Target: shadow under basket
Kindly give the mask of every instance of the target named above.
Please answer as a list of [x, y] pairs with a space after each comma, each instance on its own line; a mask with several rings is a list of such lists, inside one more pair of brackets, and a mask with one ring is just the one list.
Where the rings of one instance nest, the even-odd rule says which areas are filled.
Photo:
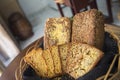
[[[104, 55], [103, 57], [96, 66], [96, 67], [83, 76], [77, 79], [78, 80], [118, 80], [120, 79], [118, 75], [118, 77], [116, 76], [119, 72], [117, 71], [119, 71], [118, 67], [119, 59], [119, 53], [118, 55], [119, 51], [118, 40], [110, 33], [108, 32], [110, 31], [106, 31], [105, 34], [104, 46], [103, 49]], [[57, 77], [49, 79], [47, 78], [43, 78], [37, 75], [34, 70], [23, 61], [23, 59], [22, 59], [19, 67], [16, 71], [16, 80], [76, 80], [67, 74]], [[43, 48], [43, 42], [39, 43], [38, 41], [37, 44], [37, 45], [42, 48]]]

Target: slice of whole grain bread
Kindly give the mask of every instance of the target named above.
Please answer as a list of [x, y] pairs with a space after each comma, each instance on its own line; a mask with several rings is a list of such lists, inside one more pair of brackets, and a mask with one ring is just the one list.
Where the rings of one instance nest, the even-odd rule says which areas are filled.
[[60, 57], [58, 50], [58, 46], [52, 46], [50, 49], [53, 60], [54, 66], [54, 70], [56, 75], [61, 75], [62, 73], [62, 69]]
[[68, 56], [67, 54], [66, 68], [66, 72], [76, 79], [82, 76], [87, 73], [95, 67], [95, 66], [101, 58], [103, 56], [103, 52], [96, 48], [90, 45], [81, 43], [72, 43], [69, 49]]
[[28, 64], [36, 71], [39, 76], [45, 77], [49, 74], [46, 73], [48, 72], [47, 69], [48, 67], [45, 61], [45, 60], [42, 55], [43, 51], [41, 48], [37, 48], [39, 49], [34, 49], [31, 51], [24, 57], [24, 61]]

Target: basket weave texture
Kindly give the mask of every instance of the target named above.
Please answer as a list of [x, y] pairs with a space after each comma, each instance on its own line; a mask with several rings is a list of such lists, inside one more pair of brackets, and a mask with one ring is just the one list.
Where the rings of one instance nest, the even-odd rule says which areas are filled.
[[[104, 75], [103, 75], [96, 79], [97, 80], [120, 80], [120, 75], [119, 77], [120, 73], [120, 56], [119, 58], [120, 52], [120, 27], [113, 26], [111, 25], [105, 24], [105, 31], [110, 34], [113, 39], [116, 40], [118, 48], [118, 54], [117, 52], [112, 60], [111, 64], [109, 66], [105, 66], [108, 67], [107, 73]], [[28, 68], [28, 65], [23, 61], [25, 60], [21, 59], [20, 65], [18, 69], [17, 69], [15, 74], [16, 78], [16, 80], [23, 80], [23, 75], [24, 71]], [[34, 46], [30, 47], [26, 53], [26, 54], [30, 52], [28, 51], [32, 51], [30, 50], [35, 49], [38, 47], [39, 47], [40, 43], [39, 44], [39, 39]], [[113, 73], [111, 73], [112, 70], [115, 64], [115, 62], [119, 62], [116, 64], [118, 64], [117, 71], [116, 71]], [[85, 80], [83, 79], [77, 79], [80, 80]]]

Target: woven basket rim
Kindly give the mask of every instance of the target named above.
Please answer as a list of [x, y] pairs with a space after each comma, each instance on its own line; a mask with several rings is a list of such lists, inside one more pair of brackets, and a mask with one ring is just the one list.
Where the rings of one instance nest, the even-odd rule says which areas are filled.
[[[113, 66], [115, 62], [115, 61], [120, 54], [119, 55], [120, 51], [120, 46], [118, 45], [119, 51], [117, 55], [116, 54], [106, 74], [102, 76], [101, 76], [95, 80], [108, 80], [108, 77], [110, 77], [110, 80], [114, 80], [112, 79], [113, 77], [114, 76], [118, 73], [118, 70], [115, 74], [111, 74], [110, 72], [113, 67]], [[28, 66], [28, 65], [24, 62], [23, 57], [20, 62], [20, 66], [16, 69], [15, 74], [15, 76], [16, 80], [23, 80], [23, 75], [22, 75], [25, 70]], [[34, 45], [27, 50], [26, 53], [26, 54], [30, 52], [31, 50], [36, 49], [40, 46], [39, 45], [40, 40], [36, 40], [38, 41], [34, 44], [36, 45]], [[118, 43], [119, 45], [118, 37], [116, 38], [115, 34], [113, 32], [105, 31], [111, 34], [110, 35], [114, 38], [113, 39], [117, 40], [117, 45]]]

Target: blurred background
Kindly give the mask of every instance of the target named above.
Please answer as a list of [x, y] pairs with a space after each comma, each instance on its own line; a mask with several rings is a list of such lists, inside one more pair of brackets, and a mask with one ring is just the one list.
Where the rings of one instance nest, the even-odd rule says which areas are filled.
[[0, 0], [0, 76], [2, 73], [14, 58], [24, 49], [30, 44], [44, 35], [44, 28], [45, 22], [47, 18], [55, 17], [59, 17], [63, 16], [72, 17], [77, 13], [88, 10], [92, 8], [95, 8], [99, 10], [104, 14], [105, 18], [105, 23], [109, 24], [113, 24], [119, 26], [120, 26], [120, 19], [119, 21], [120, 15], [120, 1], [118, 0], [54, 0], [56, 1], [52, 0]]

